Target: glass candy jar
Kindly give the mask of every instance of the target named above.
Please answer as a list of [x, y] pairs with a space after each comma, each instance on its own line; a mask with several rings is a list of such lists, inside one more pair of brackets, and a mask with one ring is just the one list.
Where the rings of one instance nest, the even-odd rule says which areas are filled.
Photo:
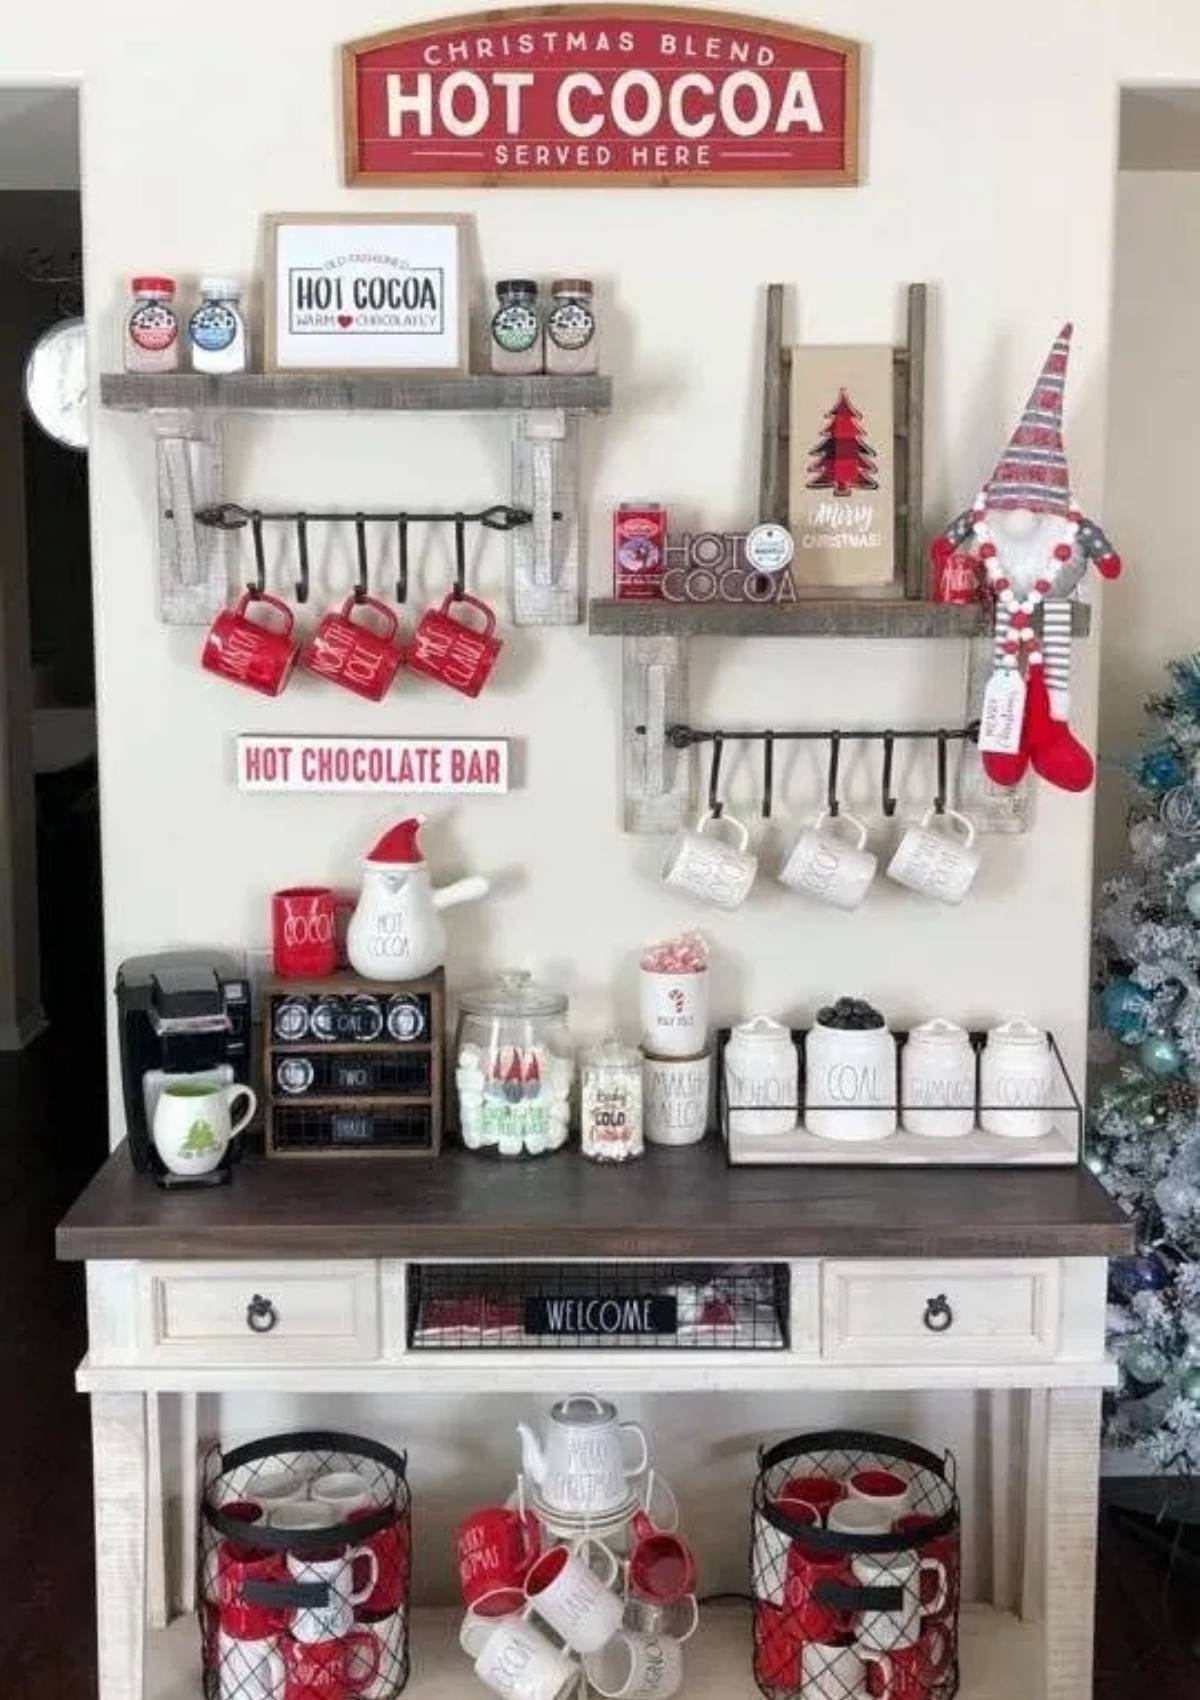
[[581, 1149], [584, 1156], [600, 1162], [618, 1162], [639, 1156], [644, 1152], [642, 1070], [640, 1052], [611, 1037], [586, 1053], [581, 1066]]
[[538, 1155], [561, 1147], [568, 1138], [573, 1065], [567, 1022], [568, 1000], [565, 994], [535, 984], [527, 971], [507, 971], [490, 984], [462, 993], [455, 1047], [455, 1073], [463, 1144], [470, 1150], [493, 1148], [502, 1156]]

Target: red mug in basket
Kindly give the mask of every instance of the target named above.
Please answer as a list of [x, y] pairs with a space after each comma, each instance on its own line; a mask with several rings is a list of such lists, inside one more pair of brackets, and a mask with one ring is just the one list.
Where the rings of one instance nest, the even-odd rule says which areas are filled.
[[[285, 602], [266, 592], [245, 591], [233, 608], [218, 612], [205, 641], [200, 662], [205, 670], [269, 696], [278, 696], [288, 682], [299, 654], [300, 642], [294, 634], [294, 614]], [[279, 618], [282, 624], [277, 627], [251, 615], [254, 610]]]
[[806, 1640], [791, 1613], [775, 1606], [758, 1601], [754, 1608], [754, 1669], [759, 1682], [768, 1688], [782, 1690], [794, 1695], [800, 1687], [800, 1657]]
[[278, 891], [272, 895], [272, 928], [274, 973], [283, 978], [322, 978], [335, 972], [339, 964], [337, 916], [339, 908], [351, 908], [352, 904], [327, 887], [294, 887]]
[[464, 1601], [469, 1609], [477, 1607], [490, 1595], [485, 1616], [504, 1615], [520, 1609], [524, 1602], [524, 1582], [541, 1546], [540, 1528], [534, 1516], [505, 1507], [490, 1507], [475, 1512], [460, 1525], [456, 1539], [456, 1552]]
[[282, 1648], [286, 1672], [284, 1700], [348, 1700], [372, 1684], [379, 1673], [380, 1647], [375, 1637], [364, 1631], [356, 1631], [344, 1637], [308, 1643], [284, 1636]]
[[847, 1496], [847, 1489], [845, 1483], [833, 1477], [815, 1474], [790, 1476], [780, 1491], [776, 1502], [781, 1510], [793, 1515], [798, 1505], [809, 1507], [817, 1513], [817, 1520], [824, 1525], [831, 1507]]
[[694, 1593], [697, 1577], [696, 1561], [691, 1549], [677, 1534], [660, 1530], [642, 1510], [633, 1517], [634, 1542], [628, 1563], [629, 1590], [642, 1599], [658, 1606], [670, 1606], [678, 1603]]
[[826, 1603], [821, 1596], [823, 1584], [853, 1585], [853, 1576], [845, 1556], [836, 1552], [826, 1552], [796, 1539], [789, 1550], [784, 1591], [784, 1606], [791, 1629], [801, 1641], [830, 1642], [850, 1629], [852, 1620], [851, 1614]]
[[[383, 700], [404, 660], [404, 648], [398, 639], [399, 619], [393, 610], [375, 597], [350, 595], [339, 609], [326, 613], [300, 659], [303, 668], [374, 702]], [[364, 610], [383, 624], [379, 631], [354, 618], [356, 608]]]
[[217, 1594], [220, 1629], [227, 1635], [239, 1640], [255, 1641], [279, 1635], [287, 1626], [288, 1614], [286, 1609], [248, 1603], [243, 1596], [246, 1582], [264, 1582], [286, 1585], [290, 1580], [285, 1554], [227, 1540], [219, 1546], [217, 1558]]
[[950, 1675], [952, 1641], [947, 1631], [938, 1624], [924, 1629], [917, 1644], [893, 1649], [887, 1656], [891, 1679], [888, 1691], [888, 1700], [928, 1700], [933, 1691]]
[[[468, 594], [457, 596], [452, 591], [444, 599], [440, 607], [427, 610], [416, 627], [407, 662], [411, 670], [437, 680], [473, 698], [479, 695], [493, 668], [504, 643], [494, 636], [495, 614], [486, 603]], [[481, 630], [469, 625], [450, 611], [455, 608], [469, 608], [483, 616], [484, 624]]]

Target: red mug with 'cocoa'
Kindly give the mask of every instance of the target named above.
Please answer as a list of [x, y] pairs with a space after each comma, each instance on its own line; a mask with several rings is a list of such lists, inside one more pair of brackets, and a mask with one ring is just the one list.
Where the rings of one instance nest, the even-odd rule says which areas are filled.
[[[201, 665], [209, 672], [269, 696], [277, 696], [286, 686], [298, 657], [300, 645], [294, 634], [294, 615], [288, 605], [273, 595], [247, 590], [232, 609], [223, 609], [215, 618], [202, 650]], [[265, 619], [251, 616], [255, 610], [282, 621], [278, 627], [267, 624]]]
[[[404, 649], [397, 639], [399, 620], [391, 608], [374, 597], [348, 597], [340, 609], [326, 613], [304, 651], [300, 664], [308, 671], [374, 702], [383, 700], [404, 660]], [[355, 617], [356, 609], [364, 610], [382, 625], [377, 631]]]
[[350, 905], [328, 887], [296, 887], [277, 891], [272, 898], [272, 927], [274, 971], [278, 977], [300, 979], [325, 977], [335, 972], [339, 964], [337, 917], [338, 909]]

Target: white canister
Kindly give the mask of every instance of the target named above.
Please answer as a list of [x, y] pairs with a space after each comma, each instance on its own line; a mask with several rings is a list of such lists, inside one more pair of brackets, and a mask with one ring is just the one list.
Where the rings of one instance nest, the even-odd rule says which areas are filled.
[[930, 1137], [961, 1137], [971, 1133], [976, 1125], [976, 1060], [969, 1034], [960, 1025], [943, 1018], [935, 1018], [911, 1029], [901, 1055], [901, 1119], [906, 1132]]
[[730, 1134], [745, 1137], [777, 1135], [794, 1131], [799, 1121], [799, 1055], [789, 1029], [768, 1017], [760, 1016], [734, 1027], [724, 1053], [724, 1080]]
[[987, 1133], [1016, 1138], [1037, 1138], [1052, 1131], [1052, 1117], [1049, 1107], [1053, 1091], [1054, 1067], [1047, 1032], [1021, 1017], [990, 1029], [980, 1064], [980, 1125]]
[[824, 1025], [818, 1017], [807, 1036], [805, 1049], [806, 1065], [805, 1123], [809, 1133], [832, 1140], [861, 1141], [886, 1138], [897, 1131], [896, 1045], [894, 1037], [886, 1026], [874, 1028], [843, 1028]]
[[660, 972], [642, 967], [640, 971], [641, 1042], [644, 1050], [651, 1055], [665, 1057], [697, 1057], [706, 1050], [708, 1041], [708, 969], [685, 973]]
[[643, 1099], [645, 1139], [658, 1145], [690, 1145], [703, 1139], [708, 1128], [711, 1087], [711, 1053], [687, 1059], [643, 1057]]

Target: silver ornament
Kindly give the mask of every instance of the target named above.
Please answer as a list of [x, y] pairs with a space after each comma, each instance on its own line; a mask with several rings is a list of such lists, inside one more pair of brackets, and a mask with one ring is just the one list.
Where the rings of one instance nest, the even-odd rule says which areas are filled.
[[1166, 793], [1160, 806], [1160, 816], [1164, 824], [1173, 836], [1185, 839], [1200, 838], [1200, 793], [1193, 786], [1184, 784], [1176, 787]]
[[1197, 881], [1187, 887], [1184, 894], [1186, 906], [1193, 918], [1200, 920], [1200, 881]]
[[1105, 1164], [1103, 1158], [1099, 1152], [1094, 1150], [1090, 1150], [1085, 1153], [1083, 1161], [1086, 1168], [1096, 1177], [1101, 1177], [1105, 1171]]
[[1200, 1405], [1200, 1366], [1186, 1370], [1180, 1382], [1180, 1390], [1183, 1396], [1194, 1404]]
[[1138, 822], [1130, 829], [1129, 838], [1130, 847], [1135, 860], [1142, 862], [1149, 862], [1157, 859], [1166, 853], [1168, 842], [1168, 832], [1157, 819], [1145, 819]]

